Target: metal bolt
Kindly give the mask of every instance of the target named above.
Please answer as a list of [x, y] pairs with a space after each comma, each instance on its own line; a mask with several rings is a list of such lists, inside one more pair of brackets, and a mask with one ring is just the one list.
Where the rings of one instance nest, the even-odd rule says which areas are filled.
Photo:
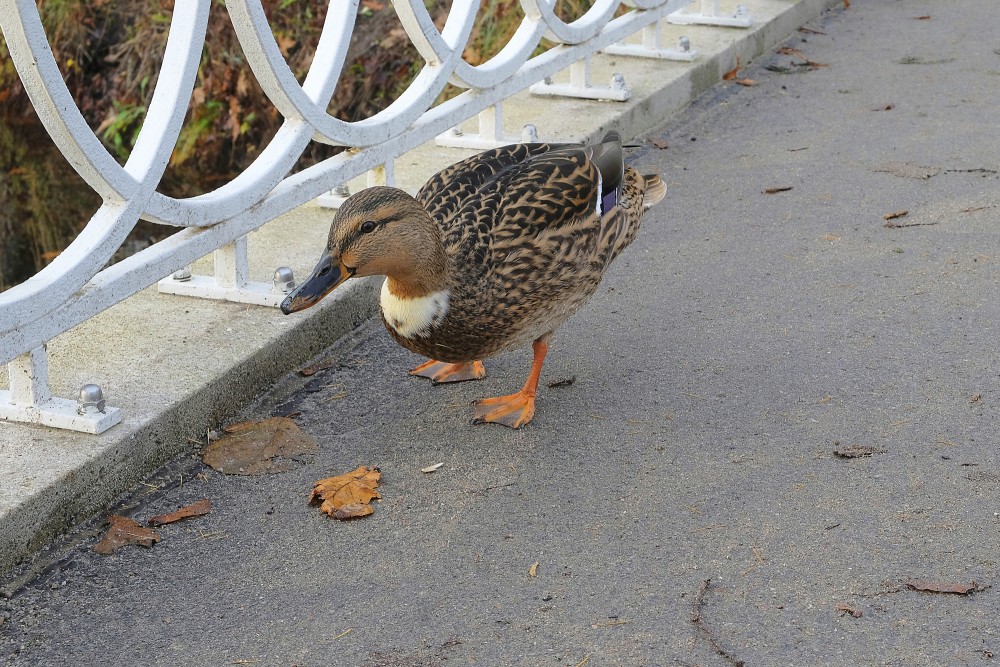
[[748, 10], [744, 4], [737, 5], [735, 17], [739, 19], [745, 19], [748, 15]]
[[336, 196], [343, 197], [345, 198], [350, 196], [350, 190], [348, 184], [345, 183], [338, 185], [333, 188], [333, 194]]
[[610, 87], [615, 90], [626, 90], [626, 86], [624, 76], [620, 73], [614, 73], [611, 78]]
[[192, 280], [192, 272], [190, 266], [187, 266], [175, 272], [172, 276], [173, 280], [180, 282], [186, 282]]
[[691, 45], [689, 38], [685, 36], [681, 36], [679, 39], [679, 49], [683, 52], [690, 52]]
[[295, 285], [294, 275], [291, 269], [283, 266], [276, 269], [273, 278], [273, 291], [283, 293], [288, 293], [294, 289]]
[[461, 128], [459, 127], [453, 127], [450, 131], [450, 135], [458, 137], [463, 136], [463, 132]]
[[539, 138], [536, 126], [532, 124], [525, 124], [522, 129], [521, 138], [522, 142], [527, 143], [534, 143], [539, 141]]
[[95, 384], [86, 384], [80, 389], [77, 405], [77, 414], [84, 415], [94, 412], [105, 413], [106, 402], [101, 387]]

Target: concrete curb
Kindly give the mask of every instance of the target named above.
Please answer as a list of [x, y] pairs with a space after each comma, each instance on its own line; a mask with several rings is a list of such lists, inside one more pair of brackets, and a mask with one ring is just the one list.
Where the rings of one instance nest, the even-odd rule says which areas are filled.
[[[28, 558], [65, 529], [95, 514], [167, 460], [204, 442], [204, 433], [233, 415], [282, 376], [324, 350], [376, 312], [378, 280], [360, 281], [298, 317], [286, 318], [271, 309], [159, 295], [152, 287], [53, 341], [49, 349], [53, 391], [60, 395], [71, 396], [83, 383], [96, 382], [104, 387], [112, 404], [124, 410], [124, 421], [99, 437], [0, 422], [0, 575]], [[750, 30], [684, 26], [700, 56], [694, 64], [629, 61], [627, 75], [634, 97], [625, 104], [572, 100], [538, 100], [523, 92], [503, 105], [509, 127], [534, 122], [544, 139], [573, 140], [596, 138], [613, 126], [629, 139], [650, 131], [718, 81], [737, 61], [750, 62], [827, 9], [841, 4], [841, 0], [761, 0], [745, 2], [756, 23]], [[307, 205], [251, 236], [250, 251], [255, 280], [268, 280], [276, 261], [289, 262], [300, 277], [310, 269], [325, 236], [330, 211]], [[465, 152], [426, 145], [396, 163], [399, 186], [413, 190], [434, 170], [462, 158]], [[615, 70], [617, 60], [603, 55], [594, 59], [595, 80]]]

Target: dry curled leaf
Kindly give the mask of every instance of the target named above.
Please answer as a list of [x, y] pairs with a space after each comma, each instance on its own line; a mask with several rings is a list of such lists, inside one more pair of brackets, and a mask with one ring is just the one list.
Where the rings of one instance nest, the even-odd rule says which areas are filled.
[[862, 611], [847, 604], [843, 603], [839, 603], [835, 607], [837, 611], [848, 614], [855, 618], [860, 618], [864, 615]]
[[94, 551], [103, 555], [109, 555], [122, 547], [133, 544], [145, 547], [151, 547], [161, 539], [160, 535], [151, 529], [141, 526], [130, 518], [118, 515], [112, 515], [107, 518], [111, 526], [99, 542], [93, 546]]
[[791, 186], [784, 186], [782, 187], [777, 187], [767, 188], [762, 192], [765, 194], [772, 194], [789, 191], [794, 188]]
[[539, 566], [539, 562], [537, 561], [530, 566], [528, 573], [530, 577], [537, 577], [537, 571]]
[[656, 149], [666, 150], [669, 146], [668, 142], [663, 139], [651, 139], [650, 141]]
[[974, 592], [986, 590], [990, 586], [980, 586], [976, 582], [964, 583], [953, 583], [916, 579], [910, 579], [905, 582], [910, 589], [926, 592], [963, 595], [968, 595]]
[[211, 508], [211, 502], [207, 499], [203, 499], [181, 508], [173, 512], [161, 515], [154, 516], [149, 519], [147, 523], [151, 526], [158, 526], [173, 523], [184, 519], [196, 517], [207, 514]]
[[340, 475], [316, 481], [308, 503], [313, 506], [320, 506], [321, 510], [332, 517], [343, 520], [365, 516], [374, 513], [370, 502], [374, 499], [381, 499], [381, 494], [375, 490], [381, 478], [380, 469], [360, 466], [354, 470]]
[[291, 460], [297, 460], [303, 455], [319, 450], [316, 441], [297, 426], [294, 421], [286, 417], [273, 417], [262, 421], [244, 422], [227, 427], [225, 436], [207, 446], [203, 453], [203, 461], [216, 470], [225, 474], [253, 475], [283, 472], [291, 468]]
[[444, 462], [441, 462], [421, 468], [421, 473], [433, 473], [444, 465]]
[[883, 215], [883, 219], [887, 221], [904, 217], [909, 214], [907, 210], [894, 211], [896, 212], [887, 213]]

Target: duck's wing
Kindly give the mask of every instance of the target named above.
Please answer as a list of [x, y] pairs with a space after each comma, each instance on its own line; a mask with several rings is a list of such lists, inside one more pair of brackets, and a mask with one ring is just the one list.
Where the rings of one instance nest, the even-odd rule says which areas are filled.
[[461, 208], [476, 198], [484, 185], [499, 178], [533, 157], [563, 146], [559, 144], [527, 143], [504, 146], [479, 153], [456, 163], [435, 174], [418, 191], [416, 198], [443, 227], [447, 227]]

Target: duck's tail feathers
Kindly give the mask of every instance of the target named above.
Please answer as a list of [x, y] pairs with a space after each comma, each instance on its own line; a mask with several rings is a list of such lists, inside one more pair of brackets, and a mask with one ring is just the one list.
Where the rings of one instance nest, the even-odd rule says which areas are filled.
[[666, 185], [658, 174], [648, 174], [642, 176], [645, 183], [645, 188], [643, 194], [643, 211], [647, 210], [662, 200], [666, 194]]

